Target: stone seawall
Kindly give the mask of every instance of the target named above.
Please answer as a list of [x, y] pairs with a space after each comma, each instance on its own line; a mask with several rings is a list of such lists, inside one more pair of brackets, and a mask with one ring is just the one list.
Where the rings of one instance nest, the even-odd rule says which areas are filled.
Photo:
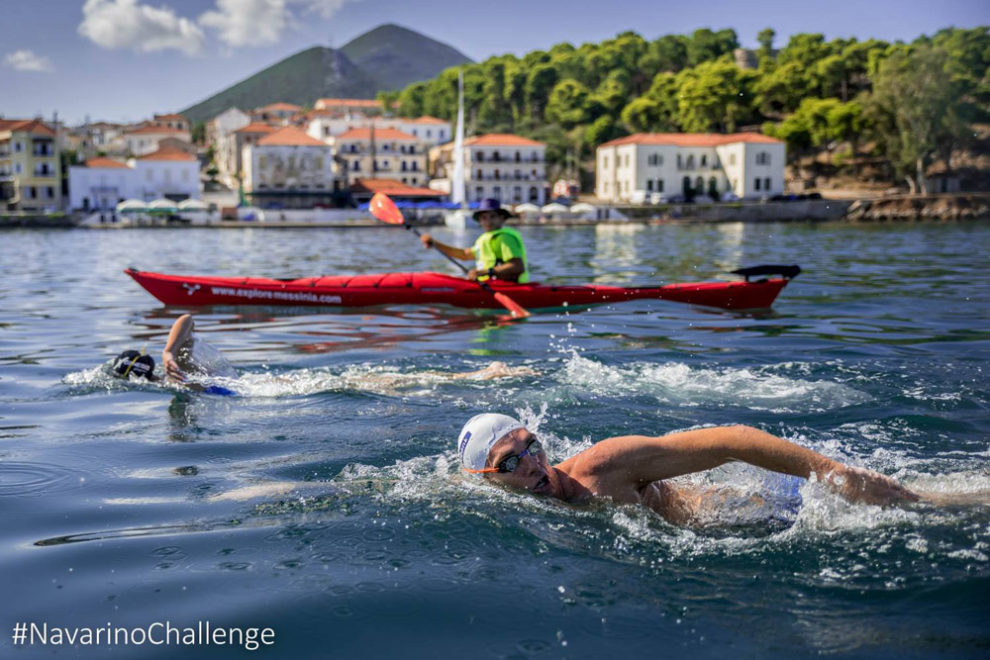
[[846, 200], [820, 200], [808, 200], [722, 203], [716, 204], [671, 204], [658, 207], [630, 206], [621, 206], [616, 208], [630, 220], [647, 222], [651, 221], [672, 222], [682, 221], [689, 222], [769, 222], [810, 220], [823, 221], [840, 219], [853, 202]]
[[846, 220], [857, 222], [908, 221], [946, 221], [969, 220], [990, 218], [990, 193], [957, 193], [951, 194], [920, 196], [904, 196], [867, 200], [858, 200], [850, 205], [845, 215]]

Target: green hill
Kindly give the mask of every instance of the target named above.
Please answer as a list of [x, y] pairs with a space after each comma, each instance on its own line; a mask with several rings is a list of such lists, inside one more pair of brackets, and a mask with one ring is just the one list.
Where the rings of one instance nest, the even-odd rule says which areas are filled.
[[401, 88], [412, 82], [432, 78], [449, 66], [472, 61], [451, 47], [408, 29], [393, 25], [383, 25], [356, 38], [340, 49], [313, 47], [295, 54], [208, 98], [180, 112], [192, 121], [205, 121], [231, 107], [247, 110], [276, 102], [285, 102], [309, 107], [319, 98], [374, 98], [378, 92]]
[[387, 24], [378, 27], [354, 39], [340, 49], [351, 61], [375, 77], [380, 83], [382, 91], [400, 89], [414, 82], [431, 79], [444, 69], [472, 61], [456, 49], [411, 30], [392, 24]]

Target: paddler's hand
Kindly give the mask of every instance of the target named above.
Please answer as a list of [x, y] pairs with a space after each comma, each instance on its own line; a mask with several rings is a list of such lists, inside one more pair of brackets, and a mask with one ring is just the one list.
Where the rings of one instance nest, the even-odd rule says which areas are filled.
[[429, 249], [434, 247], [434, 240], [430, 234], [421, 234], [420, 239], [425, 249]]
[[168, 379], [177, 382], [184, 382], [185, 378], [176, 361], [173, 355], [170, 351], [163, 351], [162, 358], [163, 365]]
[[487, 272], [481, 273], [475, 268], [473, 268], [468, 271], [467, 276], [466, 274], [467, 279], [474, 281], [478, 281], [480, 276], [483, 274], [487, 274]]
[[901, 485], [893, 479], [875, 472], [865, 469], [841, 465], [826, 476], [826, 480], [842, 497], [851, 502], [862, 503], [882, 506], [903, 503], [915, 502], [920, 499], [918, 495]]

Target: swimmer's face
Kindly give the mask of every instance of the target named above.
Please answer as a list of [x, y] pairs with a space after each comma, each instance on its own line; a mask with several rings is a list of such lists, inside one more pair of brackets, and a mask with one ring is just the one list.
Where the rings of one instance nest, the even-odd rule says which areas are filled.
[[489, 452], [486, 468], [496, 468], [500, 465], [512, 465], [514, 457], [518, 461], [513, 471], [485, 473], [485, 477], [509, 487], [524, 490], [541, 495], [556, 495], [557, 485], [554, 473], [549, 467], [545, 453], [540, 446], [535, 435], [523, 428], [511, 432], [499, 440]]

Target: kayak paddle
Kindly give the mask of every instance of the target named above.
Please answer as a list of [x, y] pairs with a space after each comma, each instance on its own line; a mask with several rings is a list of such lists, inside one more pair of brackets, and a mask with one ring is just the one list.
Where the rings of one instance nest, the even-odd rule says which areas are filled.
[[[403, 225], [407, 230], [411, 230], [416, 236], [421, 236], [420, 232], [414, 227], [405, 222], [403, 215], [390, 198], [383, 193], [376, 193], [371, 200], [369, 208], [374, 217], [389, 224], [398, 225]], [[531, 315], [528, 311], [517, 303], [504, 293], [497, 292], [485, 281], [476, 282], [485, 290], [493, 294], [494, 298], [511, 313], [514, 318], [525, 318]], [[468, 269], [457, 260], [443, 252], [438, 250], [442, 255], [467, 275]]]

